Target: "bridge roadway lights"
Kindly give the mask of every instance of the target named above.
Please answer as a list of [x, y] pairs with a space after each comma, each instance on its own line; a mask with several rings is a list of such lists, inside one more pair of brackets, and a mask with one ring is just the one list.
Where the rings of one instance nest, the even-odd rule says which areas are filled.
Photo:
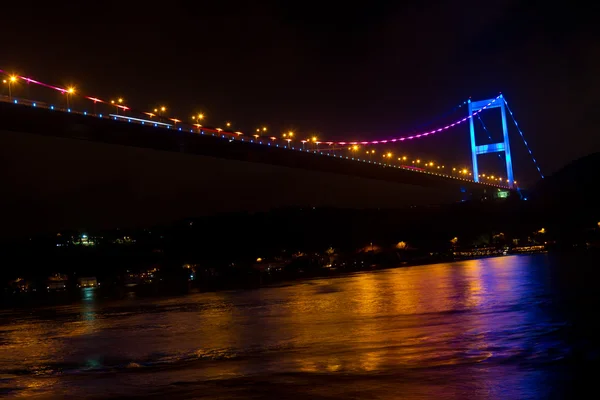
[[[468, 112], [471, 118], [469, 118], [471, 147], [473, 168], [473, 178], [475, 182], [479, 182], [478, 165], [477, 155], [484, 154], [498, 152], [503, 152], [505, 156], [507, 174], [507, 178], [509, 182], [509, 188], [514, 190], [514, 182], [512, 162], [507, 125], [506, 121], [505, 100], [501, 94], [497, 99], [489, 99], [472, 102], [469, 98], [468, 103]], [[500, 108], [502, 121], [503, 135], [503, 141], [495, 143], [478, 146], [476, 143], [473, 114], [484, 109], [496, 108]]]
[[[422, 171], [428, 175], [434, 175], [455, 180], [467, 181], [479, 183], [484, 186], [495, 187], [502, 187], [499, 185], [485, 183], [481, 184], [478, 178], [477, 155], [504, 151], [507, 163], [507, 174], [509, 178], [509, 185], [512, 190], [514, 186], [514, 181], [512, 173], [512, 166], [506, 123], [505, 104], [501, 95], [496, 99], [473, 102], [469, 101], [469, 109], [470, 115], [483, 109], [500, 107], [502, 114], [504, 137], [504, 142], [494, 143], [485, 145], [477, 146], [475, 142], [475, 138], [473, 122], [473, 118], [470, 118], [471, 130], [472, 153], [474, 165], [474, 180], [433, 173]], [[397, 168], [407, 170], [407, 168], [399, 167], [395, 165], [391, 165], [374, 162], [347, 156], [325, 153], [328, 157], [332, 156], [336, 158], [362, 162], [380, 166]], [[322, 151], [297, 148], [288, 146], [281, 147], [288, 150], [294, 150], [321, 155], [325, 155]], [[128, 123], [138, 119], [118, 116], [126, 119]], [[212, 132], [212, 136], [220, 137], [225, 140], [225, 135], [222, 134], [218, 136]], [[112, 119], [117, 120], [117, 116], [111, 114]], [[160, 123], [170, 129], [170, 125]], [[54, 110], [54, 106], [50, 105], [49, 109]], [[158, 127], [159, 124], [153, 123], [154, 127]], [[206, 133], [202, 130], [199, 132], [203, 135]], [[241, 143], [245, 141], [244, 138], [240, 138]], [[100, 114], [98, 116], [102, 119], [104, 115]], [[143, 126], [145, 121], [139, 120]], [[267, 146], [271, 146], [271, 142], [267, 142]], [[261, 140], [258, 144], [265, 145]], [[251, 138], [249, 143], [255, 143]], [[502, 101], [494, 104], [499, 99]], [[37, 103], [32, 103], [35, 108]], [[71, 113], [71, 108], [66, 111]], [[84, 110], [83, 115], [88, 115]], [[193, 128], [189, 132], [194, 133]], [[179, 126], [178, 130], [183, 130]], [[280, 147], [277, 143], [275, 147]]]

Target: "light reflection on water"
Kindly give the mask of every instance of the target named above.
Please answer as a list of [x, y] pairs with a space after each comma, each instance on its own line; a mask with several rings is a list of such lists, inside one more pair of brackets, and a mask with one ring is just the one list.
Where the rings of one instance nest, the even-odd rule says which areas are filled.
[[83, 291], [81, 304], [0, 314], [0, 393], [16, 395], [87, 396], [115, 397], [139, 394], [185, 398], [200, 394], [219, 398], [241, 398], [252, 392], [282, 398], [350, 397], [355, 398], [475, 398], [479, 399], [540, 398], [551, 396], [553, 379], [564, 374], [560, 364], [571, 356], [571, 345], [561, 333], [570, 322], [553, 307], [554, 291], [548, 270], [548, 256], [520, 256], [495, 258], [355, 274], [333, 279], [315, 279], [284, 286], [251, 291], [208, 293], [168, 299], [132, 299], [100, 303], [93, 288]]

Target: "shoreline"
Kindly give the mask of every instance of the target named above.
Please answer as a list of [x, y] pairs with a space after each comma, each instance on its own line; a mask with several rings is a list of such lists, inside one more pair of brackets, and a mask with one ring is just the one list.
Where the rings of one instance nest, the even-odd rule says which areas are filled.
[[90, 300], [86, 295], [86, 291], [94, 290], [92, 298], [98, 301], [110, 301], [121, 300], [129, 298], [144, 299], [185, 296], [190, 294], [213, 293], [225, 291], [241, 291], [290, 286], [305, 281], [316, 279], [336, 278], [358, 273], [380, 271], [399, 268], [415, 267], [472, 260], [518, 255], [546, 254], [548, 250], [539, 252], [500, 254], [449, 259], [432, 259], [428, 261], [391, 263], [379, 264], [374, 264], [368, 267], [323, 269], [310, 273], [298, 272], [294, 274], [289, 274], [276, 276], [271, 279], [265, 279], [261, 274], [258, 281], [249, 281], [242, 284], [226, 284], [203, 287], [188, 285], [176, 288], [167, 286], [141, 285], [130, 287], [121, 286], [67, 289], [62, 291], [27, 293], [4, 293], [0, 310], [5, 311], [12, 309], [41, 308], [69, 305], [85, 302]]

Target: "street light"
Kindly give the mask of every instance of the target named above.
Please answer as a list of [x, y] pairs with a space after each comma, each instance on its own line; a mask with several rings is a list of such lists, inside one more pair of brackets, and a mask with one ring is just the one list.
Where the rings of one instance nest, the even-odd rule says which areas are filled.
[[119, 105], [123, 103], [123, 98], [118, 98], [116, 102], [114, 101], [116, 100], [111, 100], [111, 104], [115, 105], [116, 109], [117, 116], [119, 113]]
[[73, 87], [69, 87], [66, 92], [67, 100], [67, 109], [69, 109], [70, 108], [69, 101], [70, 96], [74, 94], [75, 92], [75, 88]]
[[290, 143], [294, 134], [292, 131], [287, 132], [289, 133], [283, 133], [282, 136], [288, 143], [288, 148], [290, 145]]
[[231, 123], [230, 122], [226, 122], [226, 126], [229, 127], [231, 127]]
[[200, 129], [202, 125], [200, 123], [201, 120], [204, 119], [204, 115], [202, 113], [198, 113], [198, 114], [192, 116], [191, 119], [197, 122], [198, 131], [200, 132]]
[[12, 84], [16, 83], [18, 78], [16, 77], [18, 76], [11, 75], [8, 80], [3, 80], [3, 83], [7, 83], [8, 87], [9, 95], [9, 100], [12, 100]]

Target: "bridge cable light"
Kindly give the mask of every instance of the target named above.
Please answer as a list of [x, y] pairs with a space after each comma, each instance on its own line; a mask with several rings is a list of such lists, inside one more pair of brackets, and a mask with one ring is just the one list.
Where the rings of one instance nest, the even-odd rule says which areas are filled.
[[508, 111], [526, 147], [529, 153], [536, 168], [542, 179], [544, 179], [544, 175], [542, 173], [539, 165], [537, 161], [533, 155], [532, 151], [524, 137], [524, 135], [519, 126], [515, 118], [513, 113], [508, 104], [505, 98], [504, 97], [504, 102]]
[[[439, 128], [417, 134], [415, 134], [408, 136], [403, 136], [390, 139], [379, 140], [365, 141], [361, 141], [360, 144], [365, 145], [370, 145], [392, 143], [415, 139], [422, 138], [444, 131], [468, 121], [472, 119], [477, 115], [494, 104], [502, 96], [501, 94], [496, 97], [492, 99], [485, 105], [477, 110], [476, 110], [469, 115], [452, 123]], [[334, 143], [343, 145], [349, 143], [354, 143], [354, 141], [339, 141]]]

